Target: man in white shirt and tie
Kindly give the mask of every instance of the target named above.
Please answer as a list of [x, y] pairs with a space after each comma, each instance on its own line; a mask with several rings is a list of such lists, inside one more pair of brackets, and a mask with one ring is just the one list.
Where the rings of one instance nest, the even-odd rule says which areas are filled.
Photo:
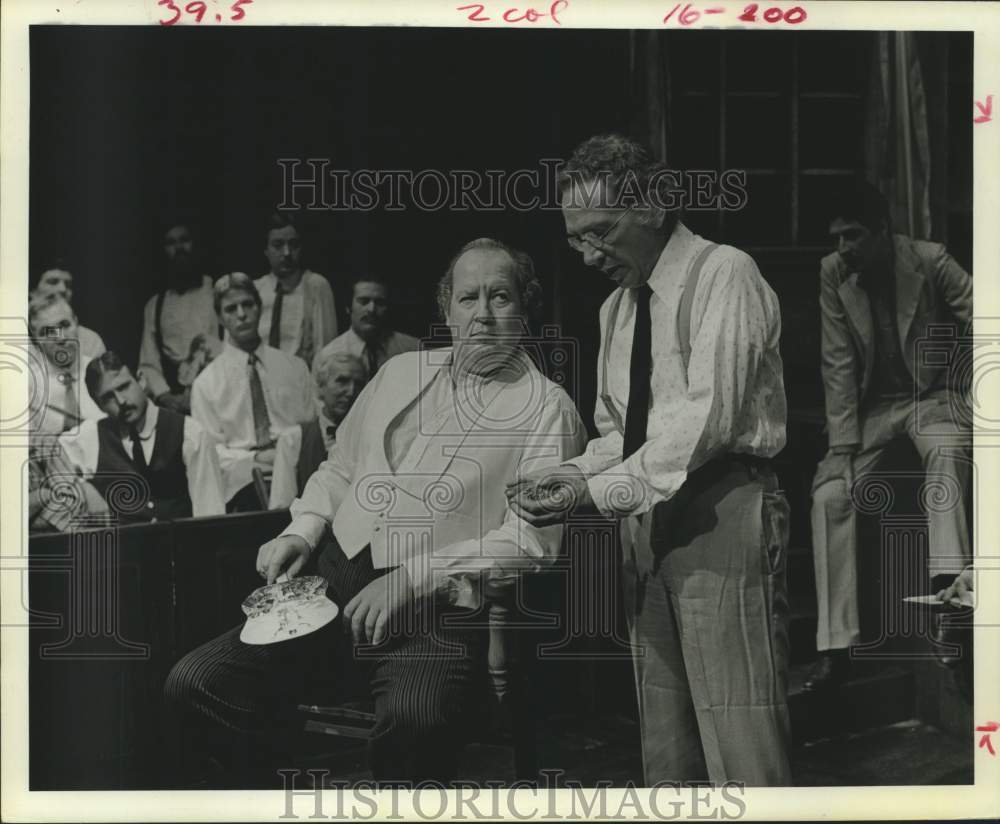
[[264, 253], [271, 271], [254, 281], [262, 299], [262, 308], [259, 321], [259, 331], [262, 338], [269, 346], [299, 357], [310, 367], [317, 352], [337, 335], [336, 309], [333, 292], [329, 281], [322, 275], [302, 267], [302, 239], [298, 226], [290, 215], [281, 212], [272, 214], [267, 223]]
[[350, 308], [350, 328], [332, 341], [321, 351], [326, 354], [344, 352], [360, 358], [365, 362], [370, 377], [374, 375], [388, 359], [403, 352], [416, 351], [419, 347], [419, 339], [392, 329], [390, 316], [389, 291], [387, 284], [374, 276], [364, 276], [357, 279], [352, 285], [352, 300]]
[[78, 434], [63, 434], [61, 441], [69, 460], [82, 470], [84, 478], [94, 485], [123, 523], [152, 521], [223, 514], [222, 481], [214, 442], [195, 420], [152, 403], [130, 370], [112, 350], [89, 362], [85, 375], [88, 393], [106, 415], [103, 419], [84, 421]]
[[82, 378], [90, 359], [81, 354], [77, 331], [78, 327], [76, 317], [68, 302], [60, 296], [43, 293], [33, 295], [29, 301], [29, 328], [37, 354], [31, 359], [29, 367], [31, 379], [34, 385], [30, 397], [31, 429], [33, 434], [56, 434], [76, 428], [83, 420], [99, 418], [105, 416], [82, 387]]
[[644, 147], [617, 135], [593, 137], [578, 147], [560, 175], [562, 206], [569, 244], [617, 287], [602, 306], [596, 425], [601, 436], [591, 441], [584, 455], [510, 490], [512, 508], [526, 521], [539, 526], [564, 520], [575, 507], [620, 520], [624, 559], [623, 582], [640, 702], [644, 772], [647, 787], [659, 781], [736, 781], [755, 786], [788, 784], [787, 615], [784, 574], [788, 505], [766, 460], [784, 448], [786, 407], [779, 350], [780, 318], [777, 298], [748, 255], [732, 247], [716, 245], [692, 233], [680, 222], [665, 186], [670, 172]]
[[[45, 270], [39, 278], [35, 291], [40, 294], [58, 295], [63, 298], [72, 306], [74, 277], [64, 260], [59, 259], [54, 262], [53, 266]], [[106, 347], [102, 338], [97, 332], [78, 323], [77, 332], [81, 353], [86, 357], [91, 358], [96, 357], [106, 351]]]
[[218, 278], [213, 290], [214, 307], [228, 335], [221, 352], [199, 375], [192, 388], [192, 415], [216, 440], [223, 476], [225, 497], [231, 508], [254, 509], [253, 470], [257, 468], [270, 477], [269, 509], [289, 506], [296, 493], [296, 466], [301, 440], [301, 425], [316, 417], [310, 372], [303, 360], [262, 343], [258, 328], [261, 300], [253, 281], [245, 273], [235, 272]]

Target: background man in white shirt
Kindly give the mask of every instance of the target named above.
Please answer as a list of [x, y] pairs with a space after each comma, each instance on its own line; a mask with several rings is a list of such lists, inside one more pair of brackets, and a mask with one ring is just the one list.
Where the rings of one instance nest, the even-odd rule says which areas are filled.
[[31, 428], [33, 434], [56, 434], [77, 427], [83, 420], [103, 417], [103, 413], [83, 389], [82, 378], [90, 359], [81, 354], [77, 331], [78, 327], [75, 314], [67, 301], [61, 297], [43, 293], [32, 296], [29, 302], [29, 329], [39, 356], [33, 357], [30, 364], [30, 376], [34, 386], [30, 396]]
[[302, 493], [309, 478], [326, 458], [336, 439], [336, 431], [369, 378], [364, 362], [351, 354], [335, 352], [317, 355], [312, 368], [316, 391], [318, 415], [316, 419], [302, 426], [302, 440], [297, 467], [298, 491]]
[[164, 234], [163, 247], [167, 272], [167, 287], [150, 298], [144, 306], [143, 327], [139, 358], [139, 369], [144, 377], [149, 391], [158, 404], [181, 414], [190, 413], [190, 387], [200, 368], [221, 350], [219, 324], [212, 304], [212, 278], [204, 274], [197, 242], [192, 227], [183, 223], [170, 225]]
[[[107, 417], [83, 422], [79, 434], [62, 436], [62, 443], [70, 460], [83, 471], [83, 476], [96, 487], [122, 522], [138, 522], [223, 514], [225, 510], [219, 465], [213, 441], [195, 420], [154, 404], [129, 369], [114, 352], [109, 351], [89, 363], [85, 376], [88, 392]], [[138, 494], [128, 494], [122, 484], [129, 484], [131, 475], [143, 490]]]
[[780, 318], [777, 298], [749, 256], [735, 248], [713, 244], [690, 232], [671, 211], [663, 168], [646, 148], [618, 135], [594, 137], [579, 146], [562, 172], [560, 188], [569, 244], [617, 286], [601, 308], [600, 390], [594, 419], [601, 436], [591, 441], [584, 455], [510, 491], [513, 510], [536, 526], [562, 521], [576, 507], [620, 519], [624, 554], [623, 587], [635, 656], [646, 783], [709, 779], [759, 785], [788, 785], [787, 635], [784, 572], [788, 506], [766, 461], [784, 447], [786, 409], [779, 349]]
[[[331, 453], [292, 508], [293, 522], [280, 536], [260, 547], [256, 568], [270, 584], [283, 572], [295, 577], [318, 548], [319, 573], [330, 583], [330, 597], [343, 609], [343, 623], [357, 646], [341, 651], [367, 662], [377, 718], [368, 749], [375, 780], [450, 780], [476, 703], [477, 673], [484, 664], [484, 633], [457, 620], [478, 606], [485, 576], [507, 577], [548, 564], [559, 553], [561, 527], [532, 528], [510, 512], [503, 492], [507, 481], [578, 454], [586, 437], [582, 423], [566, 392], [540, 374], [518, 345], [528, 317], [538, 311], [540, 290], [530, 258], [494, 240], [481, 239], [466, 245], [453, 259], [439, 291], [446, 320], [455, 332], [454, 347], [403, 354], [389, 361], [363, 391], [345, 419]], [[258, 733], [272, 746], [279, 738], [274, 722], [308, 676], [328, 663], [317, 654], [291, 656], [285, 643], [255, 648], [238, 641], [238, 628], [190, 653], [173, 668], [165, 688], [172, 705], [193, 709], [197, 715], [232, 730]]]
[[357, 278], [352, 287], [352, 300], [350, 308], [350, 328], [322, 349], [324, 353], [346, 352], [360, 358], [365, 362], [370, 376], [374, 375], [387, 359], [403, 352], [416, 351], [419, 347], [419, 339], [394, 330], [390, 327], [391, 315], [388, 286], [384, 282], [373, 276]]
[[[39, 294], [46, 294], [57, 295], [63, 298], [72, 306], [74, 278], [65, 261], [57, 259], [52, 267], [45, 270], [41, 275], [36, 286], [35, 292]], [[98, 333], [78, 323], [77, 333], [80, 346], [80, 350], [84, 357], [92, 358], [101, 355], [106, 349], [105, 343]]]
[[[310, 374], [304, 361], [263, 343], [258, 332], [261, 300], [252, 280], [245, 273], [235, 272], [218, 278], [213, 289], [214, 307], [228, 335], [221, 352], [199, 375], [192, 388], [192, 415], [216, 440], [223, 477], [225, 498], [231, 509], [259, 509], [252, 486], [254, 467], [270, 478], [269, 509], [289, 506], [296, 493], [296, 465], [301, 439], [300, 425], [312, 420], [316, 413]], [[233, 501], [238, 492], [242, 498]]]
[[302, 267], [302, 238], [295, 221], [287, 213], [275, 213], [268, 219], [264, 252], [270, 267], [270, 272], [254, 281], [263, 301], [258, 327], [261, 337], [269, 346], [299, 357], [311, 366], [316, 353], [337, 335], [337, 322], [334, 295], [330, 284], [324, 276]]

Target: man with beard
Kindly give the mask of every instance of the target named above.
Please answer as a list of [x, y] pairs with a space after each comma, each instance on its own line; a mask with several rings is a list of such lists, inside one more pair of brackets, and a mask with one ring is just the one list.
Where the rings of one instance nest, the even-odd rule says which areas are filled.
[[269, 509], [289, 506], [296, 493], [296, 466], [301, 440], [301, 425], [315, 418], [316, 412], [310, 376], [305, 361], [263, 343], [258, 330], [261, 300], [253, 282], [245, 273], [236, 272], [221, 276], [213, 286], [214, 308], [228, 335], [220, 353], [194, 381], [191, 398], [192, 415], [215, 438], [224, 480], [224, 494], [231, 512], [260, 509], [253, 486], [253, 470], [258, 469], [270, 480]]
[[150, 298], [145, 305], [139, 361], [139, 368], [156, 403], [182, 414], [190, 413], [190, 386], [197, 373], [189, 367], [192, 362], [202, 365], [221, 350], [221, 332], [212, 302], [212, 279], [202, 273], [193, 231], [190, 225], [176, 222], [164, 233], [163, 246], [167, 270], [167, 288]]
[[327, 457], [336, 440], [337, 429], [367, 381], [368, 375], [365, 365], [358, 357], [344, 353], [322, 353], [314, 360], [313, 375], [317, 398], [318, 418], [302, 426], [302, 442], [297, 467], [298, 491], [302, 491], [310, 476]]
[[352, 286], [352, 300], [350, 308], [350, 328], [327, 345], [323, 350], [323, 354], [346, 353], [359, 357], [365, 364], [371, 378], [389, 358], [404, 352], [419, 350], [419, 339], [394, 330], [390, 326], [390, 311], [388, 286], [375, 276], [364, 276], [355, 280]]
[[262, 339], [271, 347], [299, 357], [310, 367], [316, 353], [337, 335], [336, 311], [332, 288], [324, 276], [301, 267], [302, 245], [301, 235], [293, 219], [288, 214], [274, 213], [267, 224], [264, 254], [270, 266], [270, 272], [254, 281], [262, 301], [259, 330]]
[[88, 393], [107, 417], [83, 422], [78, 434], [64, 435], [61, 441], [68, 457], [114, 509], [116, 496], [112, 489], [127, 476], [137, 476], [148, 489], [145, 504], [136, 512], [118, 512], [123, 523], [163, 520], [184, 517], [224, 514], [220, 468], [213, 441], [194, 419], [151, 403], [139, 381], [112, 350], [88, 363], [85, 376]]
[[[928, 506], [929, 554], [932, 593], [947, 587], [972, 559], [965, 499], [971, 479], [971, 412], [959, 374], [948, 365], [957, 361], [941, 348], [965, 333], [972, 320], [972, 280], [941, 245], [892, 233], [888, 203], [876, 187], [859, 181], [834, 205], [829, 229], [838, 249], [821, 260], [820, 301], [822, 316], [822, 364], [830, 449], [820, 463], [813, 483], [812, 534], [818, 605], [817, 647], [822, 655], [803, 687], [814, 692], [837, 687], [849, 676], [849, 647], [860, 640], [857, 574], [857, 516], [851, 489], [876, 466], [889, 443], [903, 436], [910, 440], [919, 454], [929, 480], [954, 489], [949, 506]], [[918, 356], [919, 340], [935, 345], [933, 356]], [[936, 633], [948, 625], [935, 623]], [[953, 640], [939, 633], [937, 641]]]

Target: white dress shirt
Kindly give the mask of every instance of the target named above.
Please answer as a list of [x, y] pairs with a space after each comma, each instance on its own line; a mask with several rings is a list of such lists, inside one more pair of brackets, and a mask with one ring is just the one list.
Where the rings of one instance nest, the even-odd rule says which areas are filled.
[[[727, 453], [747, 453], [764, 457], [775, 456], [785, 445], [786, 406], [781, 358], [779, 353], [780, 313], [777, 297], [761, 275], [753, 259], [734, 247], [720, 246], [705, 259], [691, 307], [691, 358], [685, 372], [676, 330], [678, 310], [690, 264], [708, 242], [678, 222], [650, 277], [652, 341], [651, 405], [645, 445], [622, 463], [623, 433], [629, 394], [629, 369], [636, 307], [635, 290], [616, 289], [603, 305], [600, 314], [602, 337], [599, 360], [599, 381], [607, 390], [603, 399], [600, 385], [594, 420], [601, 436], [590, 442], [584, 455], [570, 462], [582, 470], [597, 508], [610, 518], [646, 512], [657, 503], [674, 496], [690, 473], [712, 458]], [[608, 329], [614, 304], [619, 303], [613, 329]]]
[[[165, 353], [176, 363], [180, 363], [190, 355], [191, 342], [198, 335], [203, 335], [211, 356], [215, 356], [221, 347], [219, 336], [219, 321], [214, 309], [213, 300], [212, 279], [204, 275], [200, 287], [179, 294], [172, 289], [166, 291], [162, 307], [161, 328]], [[153, 295], [145, 304], [143, 316], [143, 327], [139, 358], [139, 366], [154, 397], [169, 391], [169, 387], [163, 375], [160, 351], [155, 341], [155, 320], [157, 295]]]
[[[185, 466], [189, 494], [192, 504], [192, 513], [194, 517], [225, 514], [225, 503], [222, 496], [222, 479], [214, 441], [192, 417], [184, 416], [182, 459]], [[100, 448], [97, 421], [89, 420], [83, 423], [78, 434], [67, 433], [61, 436], [60, 440], [71, 462], [83, 472], [85, 479], [91, 479], [97, 471]], [[149, 401], [142, 430], [138, 434], [147, 465], [151, 463], [156, 441], [156, 427], [160, 409], [153, 403]], [[126, 433], [120, 440], [127, 455], [132, 456], [133, 441]]]
[[[327, 279], [318, 273], [306, 269], [295, 289], [283, 296], [280, 327], [280, 350], [288, 354], [303, 356], [310, 367], [316, 353], [337, 335], [336, 308], [332, 289]], [[272, 313], [279, 281], [276, 275], [269, 273], [254, 281], [262, 300], [262, 307], [258, 328], [262, 341], [269, 342]], [[308, 339], [303, 339], [304, 330], [308, 335]]]
[[[249, 354], [226, 341], [220, 354], [201, 373], [193, 384], [191, 397], [192, 415], [216, 441], [223, 476], [225, 497], [227, 501], [237, 492], [251, 482], [256, 445], [252, 400], [248, 375]], [[261, 362], [257, 365], [271, 426], [271, 437], [277, 441], [272, 481], [271, 507], [288, 505], [295, 494], [295, 465], [301, 440], [299, 425], [315, 418], [313, 386], [309, 370], [304, 361], [261, 343], [254, 353]]]
[[[57, 434], [63, 432], [66, 385], [59, 377], [65, 373], [72, 377], [74, 390], [78, 401], [80, 417], [84, 420], [96, 420], [105, 417], [105, 413], [95, 403], [87, 390], [84, 380], [86, 369], [92, 359], [81, 354], [77, 362], [70, 366], [68, 370], [60, 370], [51, 363], [40, 349], [34, 347], [29, 369], [30, 388], [29, 405], [32, 433]], [[78, 425], [74, 425], [70, 431], [76, 431]]]
[[[404, 352], [417, 351], [420, 346], [420, 340], [414, 337], [397, 331], [393, 331], [378, 341], [376, 359], [378, 369], [389, 359]], [[322, 348], [322, 354], [341, 353], [351, 354], [360, 359], [367, 367], [367, 360], [365, 352], [366, 343], [351, 327], [349, 329]]]
[[[506, 505], [505, 486], [524, 474], [558, 464], [581, 451], [587, 434], [573, 403], [561, 388], [547, 380], [532, 365], [523, 379], [508, 383], [467, 376], [456, 386], [450, 368], [449, 349], [404, 354], [391, 360], [363, 390], [338, 430], [338, 441], [291, 507], [293, 521], [283, 534], [299, 535], [314, 549], [330, 527], [347, 557], [353, 557], [370, 543], [376, 569], [399, 563], [406, 567], [417, 596], [447, 587], [457, 605], [474, 606], [479, 600], [478, 590], [470, 585], [484, 570], [501, 575], [543, 566], [557, 555], [562, 533], [561, 526], [536, 528], [520, 520]], [[486, 412], [470, 418], [468, 398], [481, 398]], [[407, 528], [416, 522], [431, 527], [424, 538]], [[390, 536], [394, 526], [406, 534], [401, 540]]]

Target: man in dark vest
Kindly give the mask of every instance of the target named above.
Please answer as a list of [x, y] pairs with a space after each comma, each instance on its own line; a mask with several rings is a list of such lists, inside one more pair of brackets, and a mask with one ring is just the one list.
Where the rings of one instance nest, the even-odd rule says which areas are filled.
[[369, 377], [365, 364], [360, 358], [345, 352], [333, 352], [318, 355], [313, 366], [313, 375], [317, 400], [318, 417], [302, 426], [302, 442], [297, 465], [297, 485], [300, 494], [310, 476], [327, 457], [330, 449], [336, 441], [336, 432]]
[[97, 489], [123, 522], [143, 522], [183, 517], [222, 514], [225, 510], [218, 459], [212, 438], [193, 419], [150, 403], [143, 387], [117, 355], [110, 351], [89, 362], [85, 375], [87, 391], [107, 417], [84, 422], [78, 435], [63, 437], [63, 443], [70, 458]]

